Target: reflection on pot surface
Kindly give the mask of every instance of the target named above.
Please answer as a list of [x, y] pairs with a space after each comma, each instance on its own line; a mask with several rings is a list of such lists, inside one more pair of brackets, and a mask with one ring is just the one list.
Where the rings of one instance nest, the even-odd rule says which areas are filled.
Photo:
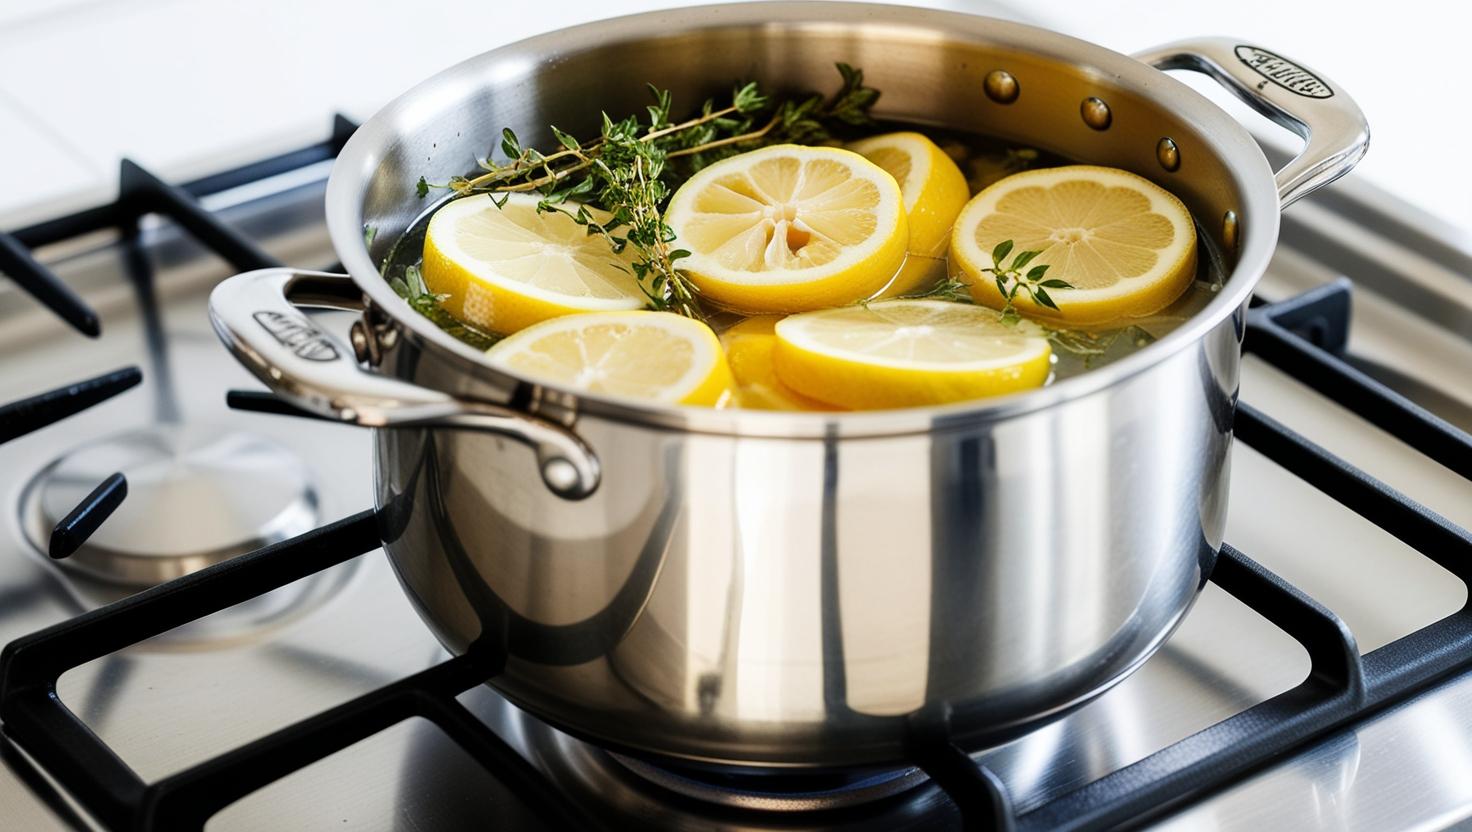
[[[1191, 603], [1223, 523], [1218, 478], [1197, 479], [1197, 459], [1221, 459], [1229, 440], [1212, 414], [1231, 407], [1222, 383], [1198, 375], [1212, 364], [1187, 351], [1164, 365], [1170, 373], [1140, 376], [1063, 412], [986, 427], [872, 441], [794, 440], [682, 435], [617, 426], [618, 441], [601, 441], [590, 421], [579, 426], [595, 447], [603, 447], [604, 484], [586, 501], [541, 501], [532, 455], [497, 438], [467, 432], [394, 430], [378, 432], [381, 501], [391, 516], [406, 518], [386, 547], [411, 596], [447, 646], [464, 651], [481, 639], [506, 646], [512, 658], [495, 686], [538, 715], [622, 747], [714, 760], [796, 763], [884, 761], [904, 742], [908, 714], [943, 705], [970, 743], [992, 744], [1097, 692], [1150, 653]], [[1140, 385], [1197, 391], [1153, 413], [1149, 429], [1131, 417]], [[1139, 490], [1118, 487], [1123, 482], [1191, 482], [1188, 490], [1152, 493], [1142, 514]]]

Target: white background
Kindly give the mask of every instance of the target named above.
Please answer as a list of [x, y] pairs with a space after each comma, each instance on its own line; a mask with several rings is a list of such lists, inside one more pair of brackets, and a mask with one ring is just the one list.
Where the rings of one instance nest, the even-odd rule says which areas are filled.
[[[250, 0], [53, 0], [49, 3], [0, 0], [0, 229], [106, 200], [113, 190], [118, 159], [127, 154], [169, 178], [189, 177], [324, 137], [334, 110], [361, 120], [413, 83], [462, 58], [538, 32], [609, 15], [675, 5], [671, 0], [556, 0], [550, 3], [509, 0]], [[1465, 158], [1472, 134], [1472, 97], [1467, 93], [1470, 16], [1463, 4], [1432, 0], [1371, 4], [1253, 0], [1199, 3], [1152, 0], [1012, 0], [1003, 11], [1127, 52], [1194, 34], [1235, 35], [1313, 66], [1357, 98], [1373, 124], [1373, 147], [1359, 174], [1466, 231], [1472, 231], [1472, 196]], [[999, 7], [976, 0], [915, 0], [916, 4], [985, 12]]]

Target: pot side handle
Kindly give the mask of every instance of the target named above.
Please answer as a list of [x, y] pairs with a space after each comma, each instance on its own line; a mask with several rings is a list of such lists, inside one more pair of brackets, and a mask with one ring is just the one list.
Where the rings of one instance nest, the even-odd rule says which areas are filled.
[[1326, 76], [1276, 52], [1228, 38], [1203, 38], [1176, 42], [1134, 54], [1135, 58], [1160, 70], [1185, 69], [1201, 72], [1213, 78], [1257, 111], [1306, 140], [1302, 152], [1275, 174], [1281, 206], [1286, 206], [1348, 172], [1365, 154], [1370, 138], [1368, 122], [1357, 104]]
[[534, 450], [545, 485], [566, 500], [590, 496], [599, 484], [600, 470], [596, 455], [575, 433], [559, 424], [511, 408], [464, 399], [363, 370], [357, 364], [354, 351], [310, 321], [299, 307], [363, 310], [363, 296], [349, 276], [279, 267], [243, 273], [225, 280], [212, 291], [209, 303], [211, 321], [217, 334], [237, 359], [279, 396], [308, 411], [347, 423], [380, 428], [412, 426], [468, 429], [506, 436]]

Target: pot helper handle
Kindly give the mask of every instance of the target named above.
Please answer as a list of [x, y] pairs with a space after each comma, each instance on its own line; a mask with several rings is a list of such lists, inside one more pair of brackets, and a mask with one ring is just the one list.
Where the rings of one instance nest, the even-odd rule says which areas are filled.
[[1278, 53], [1229, 38], [1203, 38], [1176, 42], [1135, 54], [1134, 58], [1162, 70], [1185, 69], [1206, 73], [1256, 110], [1306, 140], [1299, 154], [1275, 175], [1281, 206], [1286, 206], [1348, 172], [1364, 156], [1369, 144], [1369, 126], [1360, 108], [1329, 78]]
[[238, 360], [278, 395], [304, 410], [348, 423], [379, 428], [410, 426], [457, 428], [497, 434], [518, 441], [534, 450], [545, 485], [566, 499], [582, 499], [596, 490], [601, 472], [596, 455], [574, 432], [559, 424], [512, 408], [465, 399], [366, 371], [357, 364], [353, 350], [311, 322], [299, 307], [363, 310], [362, 294], [349, 276], [277, 267], [243, 273], [221, 282], [210, 295], [210, 317], [217, 334]]

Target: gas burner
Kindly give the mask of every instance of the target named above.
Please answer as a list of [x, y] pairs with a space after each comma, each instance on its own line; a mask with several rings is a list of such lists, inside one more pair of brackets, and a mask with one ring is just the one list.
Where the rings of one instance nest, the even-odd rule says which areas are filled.
[[29, 541], [39, 553], [49, 552], [52, 530], [101, 482], [118, 471], [127, 478], [128, 495], [122, 506], [73, 553], [56, 563], [92, 578], [130, 587], [151, 586], [309, 530], [319, 523], [317, 492], [310, 473], [297, 457], [277, 444], [256, 435], [209, 426], [164, 424], [101, 439], [75, 449], [43, 468], [27, 486], [22, 498], [21, 514]]
[[741, 771], [726, 772], [657, 764], [615, 753], [608, 753], [607, 757], [639, 777], [667, 790], [706, 803], [765, 812], [808, 812], [849, 808], [901, 794], [927, 781], [927, 775], [917, 767], [812, 773], [774, 772], [749, 773]]
[[[486, 684], [461, 693], [456, 700], [532, 766], [538, 778], [545, 778], [575, 818], [597, 818], [576, 828], [620, 829], [633, 828], [677, 830], [681, 832], [842, 829], [857, 832], [958, 828], [959, 816], [941, 788], [920, 769], [904, 762], [889, 768], [835, 769], [807, 772], [790, 769], [767, 771], [683, 762], [670, 759], [632, 758], [570, 735], [508, 702]], [[402, 770], [406, 791], [435, 806], [455, 807], [434, 818], [436, 830], [484, 829], [489, 818], [512, 829], [525, 826], [481, 778], [455, 765], [465, 752], [438, 731], [419, 734]], [[534, 828], [568, 828], [555, 822]]]

